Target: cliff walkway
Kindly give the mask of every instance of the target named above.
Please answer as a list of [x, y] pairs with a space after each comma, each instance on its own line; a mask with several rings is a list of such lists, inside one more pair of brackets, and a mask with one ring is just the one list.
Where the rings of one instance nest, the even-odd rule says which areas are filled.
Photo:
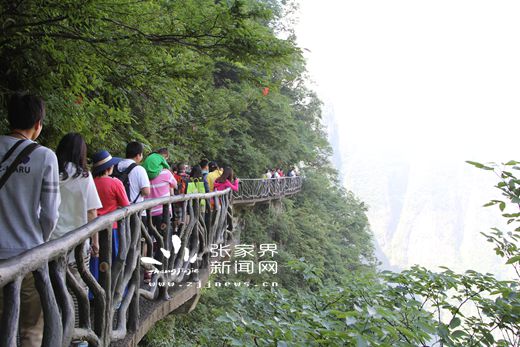
[[[0, 347], [17, 345], [18, 322], [20, 313], [20, 292], [23, 278], [32, 271], [41, 300], [45, 323], [43, 347], [70, 346], [72, 341], [83, 340], [88, 342], [89, 346], [135, 346], [155, 323], [173, 311], [190, 311], [197, 304], [201, 289], [207, 282], [210, 274], [211, 248], [232, 245], [234, 238], [233, 207], [245, 207], [293, 195], [301, 190], [303, 180], [299, 177], [276, 179], [246, 179], [241, 181], [239, 191], [234, 193], [229, 190], [204, 194], [181, 195], [150, 200], [124, 208], [98, 218], [58, 239], [46, 243], [15, 257], [0, 261], [0, 287], [3, 291], [4, 307], [0, 328]], [[144, 212], [159, 204], [167, 208], [173, 204], [181, 205], [186, 211], [186, 220], [174, 234], [172, 224], [165, 234], [159, 233], [148, 219], [141, 218]], [[86, 240], [99, 232], [100, 247], [99, 258], [99, 280], [95, 278], [82, 260]], [[112, 224], [117, 221], [120, 238], [117, 255], [112, 254]], [[143, 268], [150, 268], [153, 262], [153, 274], [150, 284], [143, 284]], [[73, 256], [78, 264], [77, 274], [73, 274], [68, 265]], [[214, 209], [208, 213], [200, 204], [204, 199], [206, 207], [213, 201]], [[147, 244], [146, 257], [141, 257], [142, 244]], [[162, 250], [153, 252], [153, 238]], [[89, 299], [85, 285], [93, 297]]]

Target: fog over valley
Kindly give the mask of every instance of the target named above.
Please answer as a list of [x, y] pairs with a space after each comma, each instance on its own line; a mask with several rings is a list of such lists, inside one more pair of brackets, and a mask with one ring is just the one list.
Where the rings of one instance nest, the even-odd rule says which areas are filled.
[[341, 173], [342, 183], [368, 205], [368, 216], [375, 238], [376, 254], [385, 269], [399, 270], [417, 264], [436, 270], [441, 266], [446, 266], [458, 271], [469, 269], [494, 273], [503, 278], [509, 277], [511, 270], [502, 265], [504, 261], [496, 256], [491, 245], [480, 232], [487, 232], [493, 227], [507, 228], [497, 207], [483, 207], [489, 200], [500, 198], [500, 193], [494, 186], [499, 180], [493, 172], [477, 169], [460, 159], [422, 156], [411, 157], [403, 155], [391, 145], [368, 149], [361, 144], [349, 143], [348, 137], [341, 137], [337, 126], [333, 126], [334, 116], [330, 112], [328, 116], [330, 140], [334, 148], [334, 163]]
[[499, 3], [466, 0], [454, 1], [419, 2], [411, 0], [346, 2], [339, 0], [316, 1], [302, 0], [300, 4], [299, 21], [296, 33], [304, 54], [311, 79], [311, 86], [324, 103], [323, 116], [334, 151], [333, 161], [341, 173], [342, 183], [368, 205], [368, 216], [375, 238], [378, 256], [385, 268], [400, 269], [419, 264], [436, 270], [443, 265], [459, 271], [469, 269], [497, 273], [502, 277], [508, 277], [507, 268], [494, 253], [493, 247], [480, 233], [489, 231], [493, 227], [505, 227], [498, 207], [482, 208], [491, 199], [500, 197], [500, 192], [493, 186], [499, 182], [492, 172], [477, 169], [464, 161], [501, 162], [518, 159], [516, 128], [520, 113], [518, 98], [520, 94], [520, 46], [516, 44], [520, 31], [520, 2], [508, 0]]

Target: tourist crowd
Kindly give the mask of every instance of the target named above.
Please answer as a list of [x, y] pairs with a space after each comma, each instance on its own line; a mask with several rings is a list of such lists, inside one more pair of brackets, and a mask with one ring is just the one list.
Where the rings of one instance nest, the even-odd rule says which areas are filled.
[[284, 174], [284, 171], [280, 168], [267, 168], [265, 172], [262, 176], [262, 178], [267, 179], [277, 178], [278, 179], [284, 177], [294, 177], [298, 175], [298, 172], [297, 167], [291, 167], [287, 172], [287, 174]]
[[[172, 165], [168, 148], [160, 148], [145, 157], [143, 143], [134, 141], [127, 144], [124, 158], [116, 157], [103, 148], [91, 156], [91, 166], [87, 165], [87, 145], [79, 133], [67, 133], [60, 141], [55, 152], [35, 142], [41, 132], [45, 115], [45, 104], [41, 98], [27, 94], [15, 94], [9, 99], [7, 112], [10, 134], [0, 136], [0, 224], [0, 260], [14, 257], [47, 241], [59, 238], [97, 218], [116, 210], [145, 200], [183, 194], [208, 193], [227, 189], [238, 190], [239, 182], [230, 166], [226, 165], [220, 168], [216, 161], [202, 160], [197, 164], [190, 167], [183, 163]], [[31, 272], [22, 280], [20, 302], [19, 338], [22, 346], [41, 346], [43, 332], [43, 317], [40, 300]], [[185, 203], [179, 202], [171, 208], [169, 204], [155, 206], [150, 211], [151, 224], [165, 236], [171, 224], [174, 233], [188, 222]], [[83, 252], [83, 263], [89, 266], [94, 277], [99, 277], [99, 238], [96, 232], [85, 245]], [[117, 259], [121, 237], [118, 230], [118, 222], [112, 224], [112, 260]], [[290, 168], [286, 176], [280, 168], [266, 170], [263, 178], [293, 177], [297, 175], [297, 168]], [[81, 279], [74, 256], [69, 254], [68, 266], [72, 274], [87, 292], [87, 286]], [[201, 199], [198, 206], [208, 217], [217, 205], [217, 201]], [[3, 290], [0, 290], [0, 318], [3, 310]], [[144, 271], [143, 281], [150, 281], [151, 271]], [[142, 255], [149, 254], [143, 242]], [[148, 216], [143, 211], [143, 221], [146, 225]], [[154, 244], [153, 255], [158, 254]]]
[[[64, 136], [59, 143], [55, 152], [35, 142], [41, 132], [45, 115], [45, 105], [41, 98], [27, 94], [16, 94], [9, 99], [7, 111], [10, 133], [0, 137], [0, 226], [0, 259], [5, 259], [18, 255], [51, 239], [56, 239], [98, 217], [123, 207], [150, 199], [180, 194], [206, 193], [230, 188], [237, 192], [239, 182], [230, 166], [219, 167], [216, 162], [203, 159], [188, 171], [185, 164], [170, 165], [169, 154], [167, 148], [161, 148], [144, 158], [144, 145], [134, 141], [126, 145], [125, 158], [114, 157], [106, 150], [100, 150], [92, 155], [90, 171], [87, 162], [87, 145], [80, 134], [70, 133]], [[43, 334], [43, 315], [32, 272], [23, 279], [21, 290], [20, 339], [22, 346], [40, 346]], [[175, 229], [186, 221], [185, 205], [179, 202], [172, 211], [160, 205], [151, 209], [152, 224], [163, 234], [173, 216]], [[84, 261], [89, 264], [92, 274], [97, 278], [99, 270], [99, 242], [97, 234], [85, 246]], [[120, 238], [116, 222], [112, 227], [112, 254], [114, 260], [118, 253]], [[73, 255], [69, 256], [69, 267], [74, 276], [80, 278]], [[211, 200], [209, 206], [203, 198], [200, 202], [200, 208], [214, 209], [215, 202]], [[3, 291], [0, 289], [0, 317], [3, 310]], [[145, 280], [149, 280], [150, 272], [145, 272]]]

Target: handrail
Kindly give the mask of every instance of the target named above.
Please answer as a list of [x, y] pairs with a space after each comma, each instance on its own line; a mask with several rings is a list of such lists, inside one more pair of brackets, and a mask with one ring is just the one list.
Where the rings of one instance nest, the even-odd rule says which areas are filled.
[[[141, 288], [141, 238], [145, 239], [148, 257], [156, 259], [162, 265], [155, 265], [152, 281], [177, 284], [194, 280], [196, 273], [189, 274], [191, 269], [209, 269], [211, 244], [228, 244], [231, 240], [230, 222], [232, 215], [230, 189], [223, 191], [204, 194], [193, 194], [147, 200], [100, 217], [58, 239], [43, 244], [15, 257], [0, 261], [0, 286], [4, 291], [4, 307], [0, 328], [0, 346], [16, 346], [20, 308], [21, 280], [32, 270], [41, 300], [45, 323], [43, 346], [69, 346], [73, 339], [87, 340], [90, 346], [108, 346], [111, 342], [124, 338], [128, 329], [136, 331], [139, 324], [139, 306], [142, 299], [155, 301], [169, 298], [168, 287]], [[166, 235], [159, 233], [148, 218], [146, 225], [141, 219], [142, 212], [158, 205], [168, 206], [173, 203], [181, 204], [188, 218], [174, 237], [172, 227], [168, 228]], [[99, 261], [100, 265], [99, 280], [95, 279], [83, 260], [84, 241], [99, 232]], [[119, 247], [117, 256], [112, 256], [112, 223], [118, 220]], [[80, 278], [75, 277], [68, 266], [68, 253], [73, 251]], [[201, 199], [213, 199], [215, 208], [207, 213], [200, 206]], [[153, 252], [152, 235], [164, 252]], [[91, 306], [85, 287], [93, 294], [93, 307], [95, 314], [91, 315]], [[78, 309], [74, 308], [71, 292], [76, 298]], [[174, 238], [180, 241], [180, 245], [172, 243]], [[75, 328], [75, 319], [80, 322]]]
[[300, 175], [295, 177], [286, 177], [266, 179], [245, 179], [240, 181], [239, 190], [233, 193], [233, 205], [239, 205], [243, 203], [251, 203], [281, 198], [282, 197], [292, 195], [300, 191], [303, 183], [303, 179]]
[[[63, 255], [66, 251], [75, 247], [81, 242], [82, 243], [97, 231], [108, 228], [116, 221], [121, 220], [135, 213], [144, 211], [158, 205], [177, 203], [192, 200], [208, 199], [225, 195], [229, 193], [230, 189], [224, 191], [202, 194], [178, 195], [171, 197], [166, 197], [147, 200], [140, 203], [121, 208], [97, 218], [85, 225], [69, 232], [58, 239], [51, 240], [37, 247], [31, 249], [19, 255], [19, 256], [4, 260], [0, 260], [0, 287], [13, 280], [20, 275], [24, 276], [38, 267], [34, 265], [34, 259], [45, 259], [49, 261]], [[11, 270], [15, 267], [21, 267], [21, 270]], [[23, 255], [23, 259], [18, 258]]]
[[[155, 265], [152, 282], [180, 284], [197, 280], [199, 269], [209, 274], [211, 245], [227, 245], [232, 242], [232, 205], [237, 205], [272, 200], [297, 193], [302, 187], [302, 177], [286, 177], [277, 179], [245, 179], [241, 181], [239, 191], [231, 193], [230, 189], [213, 193], [181, 195], [149, 200], [123, 208], [99, 217], [55, 240], [50, 241], [14, 257], [0, 261], [0, 288], [4, 295], [4, 310], [0, 322], [0, 346], [16, 346], [20, 311], [20, 296], [22, 280], [32, 271], [41, 300], [45, 323], [43, 346], [70, 346], [72, 340], [86, 340], [90, 346], [106, 346], [125, 337], [129, 331], [136, 332], [140, 325], [140, 304], [143, 300], [157, 302], [170, 298], [168, 286], [142, 286], [141, 267], [150, 265], [143, 264], [141, 257], [142, 243], [147, 245], [146, 256], [157, 260], [160, 265]], [[174, 237], [174, 222], [170, 222], [165, 234], [159, 232], [153, 225], [150, 217], [144, 222], [141, 217], [144, 210], [149, 216], [151, 207], [159, 205], [168, 207], [175, 204], [185, 210], [187, 219], [178, 229]], [[85, 241], [99, 232], [99, 277], [97, 281], [84, 262]], [[112, 254], [112, 225], [116, 220], [118, 224], [119, 246], [117, 256]], [[69, 254], [73, 254], [80, 274], [74, 274], [69, 267]], [[201, 206], [201, 200], [206, 200], [206, 211]], [[92, 304], [85, 288], [93, 295]], [[153, 238], [158, 246], [154, 254]], [[165, 251], [158, 251], [162, 247]]]

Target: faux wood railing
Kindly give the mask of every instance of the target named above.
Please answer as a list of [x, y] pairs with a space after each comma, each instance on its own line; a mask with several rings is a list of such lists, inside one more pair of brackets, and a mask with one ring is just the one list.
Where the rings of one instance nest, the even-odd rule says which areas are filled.
[[239, 191], [233, 193], [233, 205], [252, 204], [290, 196], [300, 191], [303, 183], [303, 178], [299, 176], [294, 177], [284, 177], [276, 179], [245, 179], [240, 181], [240, 186]]
[[[163, 265], [154, 265], [159, 271], [153, 275], [153, 281], [179, 283], [188, 280], [188, 268], [208, 268], [210, 245], [227, 243], [231, 236], [227, 229], [230, 211], [230, 191], [154, 199], [121, 209], [99, 218], [59, 239], [51, 241], [13, 258], [0, 262], [0, 287], [4, 287], [4, 309], [0, 331], [0, 346], [16, 346], [20, 305], [21, 280], [32, 270], [42, 303], [45, 325], [43, 346], [69, 346], [72, 340], [86, 340], [92, 346], [108, 346], [111, 341], [121, 339], [127, 334], [127, 329], [135, 331], [138, 327], [140, 300], [163, 300], [168, 298], [167, 287], [156, 287], [141, 288], [142, 279], [140, 261], [142, 237], [147, 244], [148, 257], [153, 258], [152, 234], [158, 242], [158, 246], [171, 253], [169, 259], [161, 252], [156, 252], [156, 258]], [[161, 235], [150, 223], [144, 224], [141, 218], [142, 212], [157, 204], [183, 203], [188, 218], [176, 237], [171, 236], [171, 227], [168, 235]], [[99, 258], [100, 268], [99, 283], [84, 265], [82, 252], [85, 240], [99, 232], [100, 246]], [[94, 296], [91, 306], [86, 292], [67, 267], [67, 254], [73, 250], [82, 280]], [[120, 238], [118, 257], [112, 258], [112, 223], [117, 220]], [[207, 215], [199, 208], [201, 199], [215, 198], [216, 206], [215, 211]], [[79, 309], [75, 312], [70, 292], [76, 295]], [[74, 328], [75, 314], [79, 317], [79, 326]], [[180, 245], [174, 245], [175, 239], [180, 239]]]
[[[18, 256], [5, 260], [0, 260], [0, 288], [5, 296], [0, 328], [0, 347], [13, 347], [17, 345], [18, 324], [20, 313], [20, 291], [23, 278], [32, 271], [41, 300], [45, 324], [43, 342], [45, 347], [69, 346], [73, 340], [85, 340], [91, 346], [105, 346], [126, 340], [125, 345], [135, 345], [154, 322], [178, 306], [164, 306], [160, 315], [145, 322], [141, 311], [146, 302], [168, 302], [173, 294], [169, 286], [151, 286], [143, 285], [142, 269], [144, 260], [156, 259], [152, 283], [169, 283], [180, 287], [198, 281], [201, 273], [209, 276], [211, 245], [226, 245], [232, 242], [232, 205], [247, 204], [266, 201], [294, 194], [301, 189], [302, 180], [297, 177], [268, 180], [242, 180], [239, 191], [232, 195], [230, 190], [205, 194], [181, 195], [150, 200], [124, 208], [98, 218], [58, 239], [45, 243]], [[143, 223], [142, 214], [157, 205], [169, 206], [176, 203], [182, 205], [186, 212], [186, 222], [174, 233], [172, 224], [165, 235], [157, 231], [149, 218]], [[83, 261], [83, 251], [86, 240], [99, 233], [100, 250], [99, 254], [100, 272], [97, 281]], [[119, 240], [118, 255], [112, 256], [112, 225], [116, 220], [118, 225]], [[74, 254], [81, 281], [72, 274], [68, 265], [70, 252]], [[147, 258], [141, 258], [141, 248], [143, 243], [147, 244]], [[196, 291], [184, 291], [185, 301]], [[214, 201], [214, 209], [209, 212], [210, 199]], [[90, 301], [85, 285], [94, 296]], [[201, 200], [206, 200], [206, 209], [201, 208]], [[129, 341], [127, 335], [131, 332], [135, 336]], [[154, 253], [153, 238], [158, 242]]]

